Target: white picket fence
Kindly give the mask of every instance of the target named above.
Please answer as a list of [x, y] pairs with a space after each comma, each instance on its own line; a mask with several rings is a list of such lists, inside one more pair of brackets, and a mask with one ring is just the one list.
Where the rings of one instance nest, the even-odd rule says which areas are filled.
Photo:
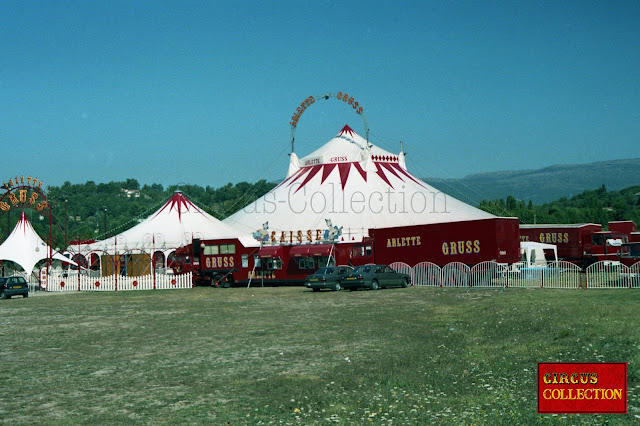
[[581, 268], [572, 263], [564, 261], [550, 262], [547, 267], [541, 268], [542, 267], [527, 268], [524, 264], [520, 263], [513, 264], [507, 271], [508, 286], [520, 288], [539, 288], [572, 289], [576, 289], [582, 287], [582, 272]]
[[412, 278], [412, 284], [416, 286], [431, 286], [440, 287], [442, 282], [441, 275], [441, 268], [437, 265], [431, 262], [420, 262], [412, 268], [411, 274]]
[[[589, 266], [584, 273], [577, 265], [563, 261], [553, 262], [543, 268], [527, 268], [522, 262], [509, 265], [492, 262], [483, 262], [471, 268], [463, 263], [456, 262], [450, 263], [441, 268], [436, 264], [429, 262], [421, 262], [412, 267], [404, 262], [395, 262], [389, 265], [395, 270], [410, 275], [413, 286], [452, 287], [505, 288], [509, 287], [520, 288], [587, 289], [623, 289], [640, 288], [640, 262], [628, 267], [618, 262], [602, 261]], [[147, 290], [158, 289], [184, 289], [193, 287], [191, 273], [178, 275], [160, 274], [132, 277], [116, 275], [98, 277], [80, 274], [66, 276], [54, 274], [49, 275], [45, 290], [50, 292], [93, 291]]]
[[628, 267], [617, 262], [606, 261], [598, 262], [588, 267], [585, 273], [577, 265], [564, 261], [550, 262], [547, 267], [527, 267], [522, 263], [516, 263], [511, 265], [501, 264], [494, 262], [483, 262], [471, 268], [464, 264], [457, 262], [450, 263], [441, 268], [436, 264], [429, 262], [421, 262], [412, 267], [404, 263], [396, 262], [389, 265], [396, 271], [411, 274], [413, 286], [501, 288], [513, 287], [517, 288], [590, 289], [640, 288], [640, 262]]
[[94, 277], [81, 274], [77, 274], [68, 276], [58, 275], [49, 275], [47, 284], [45, 290], [50, 292], [89, 291], [111, 291], [134, 290], [173, 289], [183, 289], [192, 288], [192, 273], [186, 273], [178, 275], [159, 274], [134, 277], [115, 275], [100, 277]]
[[586, 287], [593, 289], [601, 289], [640, 288], [640, 262], [628, 267], [617, 262], [607, 261], [602, 261], [589, 266], [586, 271]]

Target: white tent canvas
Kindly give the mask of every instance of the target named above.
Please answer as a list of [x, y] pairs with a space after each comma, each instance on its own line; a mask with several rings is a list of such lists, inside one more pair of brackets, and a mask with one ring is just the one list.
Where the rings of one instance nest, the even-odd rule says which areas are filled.
[[[135, 250], [148, 252], [152, 250], [169, 251], [190, 243], [195, 238], [205, 239], [238, 238], [241, 233], [229, 225], [225, 224], [201, 209], [193, 203], [181, 192], [176, 192], [161, 208], [139, 224], [115, 236], [89, 244], [78, 246], [74, 245], [67, 249], [71, 252], [79, 253], [99, 252], [112, 254]], [[244, 239], [251, 241], [250, 236], [245, 236]]]
[[[31, 275], [36, 264], [40, 261], [49, 258], [49, 247], [37, 234], [23, 211], [18, 222], [10, 235], [0, 246], [0, 260], [6, 260], [11, 261], [21, 266], [28, 275]], [[75, 264], [71, 260], [52, 249], [52, 258]]]
[[257, 231], [274, 243], [317, 242], [319, 235], [328, 235], [337, 241], [358, 241], [367, 236], [369, 229], [493, 218], [494, 216], [462, 202], [439, 191], [411, 174], [406, 167], [404, 153], [394, 154], [371, 144], [352, 130], [349, 126], [345, 126], [337, 135], [319, 149], [300, 159], [292, 152], [287, 178], [277, 187], [251, 204], [227, 218], [224, 222], [246, 232]]

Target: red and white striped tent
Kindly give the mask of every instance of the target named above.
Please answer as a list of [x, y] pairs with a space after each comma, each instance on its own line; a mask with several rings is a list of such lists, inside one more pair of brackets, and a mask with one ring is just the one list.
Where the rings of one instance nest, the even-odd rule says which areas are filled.
[[246, 232], [261, 231], [263, 235], [268, 234], [273, 242], [285, 243], [310, 242], [317, 239], [318, 231], [340, 230], [341, 234], [337, 241], [358, 241], [367, 236], [369, 229], [486, 219], [494, 216], [447, 195], [419, 179], [407, 170], [404, 153], [394, 154], [372, 144], [352, 130], [349, 126], [345, 126], [338, 134], [320, 148], [300, 159], [292, 152], [287, 178], [274, 189], [248, 206], [223, 221], [227, 224]]
[[[191, 243], [194, 238], [206, 239], [237, 238], [241, 235], [241, 232], [215, 218], [190, 201], [183, 193], [178, 191], [160, 208], [146, 219], [135, 226], [121, 233], [107, 239], [79, 246], [75, 245], [68, 248], [69, 252], [82, 253], [96, 252], [110, 254], [136, 251], [150, 252], [154, 249], [168, 253], [181, 246]], [[251, 241], [251, 237], [247, 235], [244, 239]]]
[[[11, 261], [21, 266], [27, 275], [31, 275], [36, 264], [39, 262], [48, 258], [50, 253], [49, 246], [39, 237], [26, 217], [23, 210], [18, 222], [10, 235], [0, 246], [0, 260], [6, 260]], [[52, 249], [51, 254], [51, 258], [74, 264], [76, 264], [66, 257]]]

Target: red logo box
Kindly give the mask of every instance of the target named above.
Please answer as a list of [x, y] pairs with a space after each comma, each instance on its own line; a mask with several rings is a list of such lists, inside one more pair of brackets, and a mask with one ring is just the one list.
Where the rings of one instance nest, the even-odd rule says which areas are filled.
[[553, 363], [549, 362], [538, 362], [537, 367], [537, 412], [554, 414], [575, 413], [608, 414], [627, 414], [627, 362], [592, 363], [586, 362], [576, 362], [572, 363], [564, 362]]

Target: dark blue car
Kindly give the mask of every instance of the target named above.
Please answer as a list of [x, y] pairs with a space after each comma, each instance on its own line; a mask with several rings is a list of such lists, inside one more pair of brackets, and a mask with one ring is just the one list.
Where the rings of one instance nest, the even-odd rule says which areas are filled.
[[411, 277], [407, 274], [397, 272], [387, 265], [381, 264], [370, 264], [357, 267], [348, 275], [341, 279], [341, 284], [344, 289], [355, 290], [359, 288], [368, 288], [372, 290], [376, 290], [382, 287], [389, 287], [396, 286], [406, 288], [411, 282]]
[[341, 279], [353, 271], [353, 268], [349, 266], [332, 266], [321, 268], [312, 275], [306, 277], [305, 282], [305, 286], [312, 289], [315, 291], [320, 291], [320, 289], [331, 289], [335, 291], [341, 291]]
[[9, 299], [13, 296], [20, 295], [26, 298], [29, 296], [28, 284], [24, 277], [20, 276], [14, 276], [10, 277], [0, 277], [0, 299]]

